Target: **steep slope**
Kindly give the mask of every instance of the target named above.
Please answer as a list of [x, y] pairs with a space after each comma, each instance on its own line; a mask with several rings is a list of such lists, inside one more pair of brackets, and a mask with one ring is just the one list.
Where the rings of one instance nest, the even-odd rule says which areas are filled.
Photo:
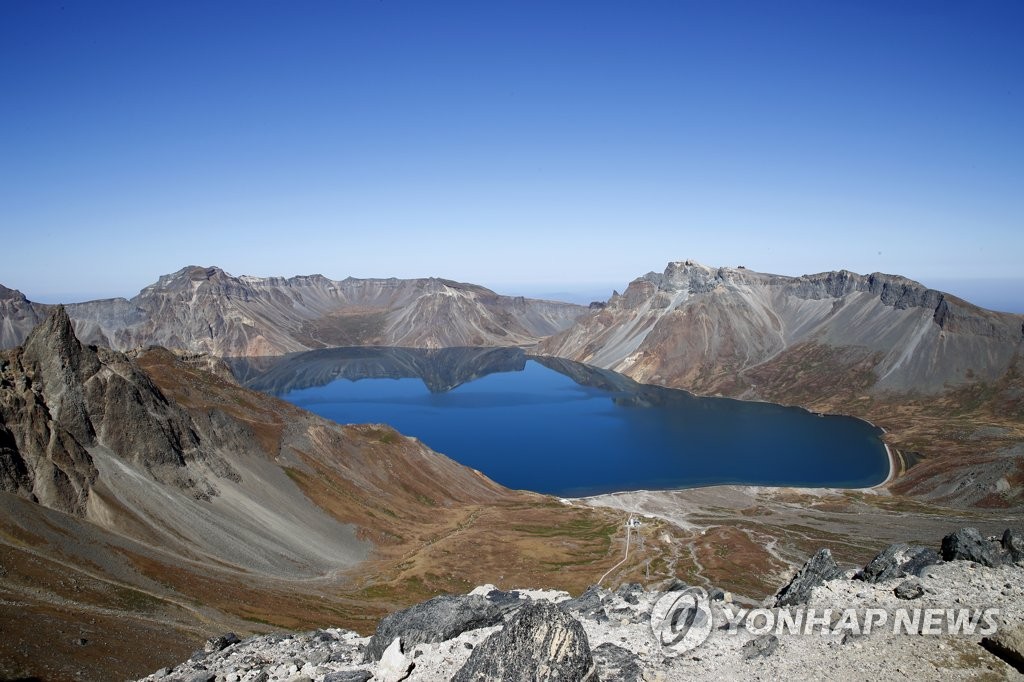
[[843, 271], [796, 277], [771, 276], [742, 269], [711, 268], [688, 261], [670, 263], [663, 274], [651, 273], [631, 283], [624, 294], [614, 296], [603, 309], [580, 319], [573, 327], [542, 343], [540, 352], [620, 371], [640, 380], [682, 386], [703, 392], [759, 395], [753, 371], [769, 362], [783, 363], [814, 348], [825, 349], [840, 371], [865, 375], [857, 388], [874, 392], [908, 392], [933, 393], [974, 381], [993, 381], [1004, 375], [1024, 348], [1024, 316], [990, 312], [902, 277], [878, 274], [865, 276]]
[[[573, 590], [617, 562], [611, 540], [622, 531], [614, 513], [566, 507], [551, 498], [506, 490], [479, 474], [382, 425], [340, 426], [269, 396], [253, 392], [160, 348], [126, 354], [79, 343], [65, 310], [57, 306], [21, 347], [0, 353], [0, 616], [5, 624], [0, 650], [0, 677], [76, 678], [113, 679], [149, 669], [169, 654], [185, 655], [211, 633], [225, 628], [246, 631], [339, 622], [364, 630], [388, 610], [496, 573], [525, 581], [551, 581]], [[155, 641], [151, 649], [126, 652], [124, 640], [141, 632]], [[38, 632], [67, 633], [41, 646]]]
[[20, 344], [34, 327], [45, 318], [49, 306], [33, 303], [27, 300], [22, 292], [8, 288], [0, 284], [0, 348], [8, 348]]
[[[111, 299], [68, 305], [67, 310], [80, 337], [88, 342], [123, 350], [150, 345], [227, 356], [253, 356], [274, 355], [327, 347], [373, 345], [433, 348], [453, 346], [506, 346], [530, 344], [570, 325], [586, 309], [578, 305], [502, 296], [482, 287], [439, 279], [346, 279], [338, 282], [318, 275], [283, 278], [234, 277], [217, 268], [188, 267], [163, 277], [131, 299]], [[1, 341], [6, 348], [21, 342], [45, 308], [11, 294], [7, 305], [0, 300], [3, 323]]]

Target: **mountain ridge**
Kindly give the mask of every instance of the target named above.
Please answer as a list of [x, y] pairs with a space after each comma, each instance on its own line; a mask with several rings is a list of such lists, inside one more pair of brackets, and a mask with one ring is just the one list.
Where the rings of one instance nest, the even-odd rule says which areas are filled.
[[[189, 266], [163, 276], [130, 299], [114, 298], [65, 305], [79, 336], [87, 342], [122, 350], [151, 345], [224, 356], [278, 355], [327, 347], [369, 345], [396, 345], [418, 347], [530, 345], [571, 323], [586, 308], [573, 304], [500, 295], [484, 287], [440, 278], [331, 280], [321, 275], [277, 277], [232, 276], [218, 267]], [[23, 342], [30, 331], [54, 306], [32, 302], [18, 291], [5, 288], [0, 291], [0, 347], [12, 347]]]
[[712, 268], [689, 261], [670, 262], [663, 273], [652, 272], [634, 280], [622, 294], [614, 295], [603, 308], [592, 312], [540, 344], [537, 353], [558, 356], [622, 372], [638, 380], [737, 397], [759, 398], [756, 383], [744, 375], [804, 344], [837, 348], [840, 363], [852, 368], [866, 362], [878, 378], [867, 388], [879, 391], [935, 393], [977, 379], [993, 381], [1004, 374], [1024, 350], [1024, 316], [986, 310], [901, 276], [878, 273], [860, 275], [844, 270], [793, 277], [754, 272], [743, 268]]

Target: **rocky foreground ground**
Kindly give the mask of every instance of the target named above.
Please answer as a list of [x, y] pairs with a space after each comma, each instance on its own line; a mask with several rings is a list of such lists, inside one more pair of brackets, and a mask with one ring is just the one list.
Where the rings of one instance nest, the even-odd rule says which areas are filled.
[[613, 591], [594, 586], [575, 599], [560, 591], [531, 590], [501, 591], [485, 585], [466, 595], [441, 596], [384, 618], [371, 638], [341, 629], [257, 636], [241, 641], [231, 633], [209, 641], [191, 659], [171, 669], [161, 669], [144, 680], [178, 680], [190, 682], [364, 682], [368, 680], [622, 680], [727, 679], [1014, 679], [1024, 677], [1024, 536], [1009, 530], [1000, 538], [985, 538], [971, 528], [948, 535], [939, 549], [900, 544], [889, 547], [860, 570], [841, 570], [826, 548], [816, 553], [776, 595], [758, 606], [719, 590], [690, 587], [678, 582], [651, 591], [632, 583]]

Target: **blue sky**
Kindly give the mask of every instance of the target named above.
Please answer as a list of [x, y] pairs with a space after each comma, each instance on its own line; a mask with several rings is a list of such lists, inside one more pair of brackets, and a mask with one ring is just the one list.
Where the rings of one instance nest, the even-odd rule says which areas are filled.
[[188, 264], [219, 265], [236, 275], [443, 276], [514, 292], [603, 291], [680, 258], [793, 275], [841, 268], [904, 274], [934, 286], [993, 280], [1017, 286], [1004, 308], [1018, 299], [1024, 234], [1024, 2], [710, 2], [395, 2], [100, 2], [3, 0], [0, 7], [0, 231], [5, 248], [0, 280], [37, 300], [133, 294], [160, 275]]

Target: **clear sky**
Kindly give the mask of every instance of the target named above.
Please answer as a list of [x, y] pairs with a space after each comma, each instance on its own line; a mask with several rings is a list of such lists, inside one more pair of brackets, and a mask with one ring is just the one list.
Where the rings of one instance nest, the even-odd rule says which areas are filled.
[[441, 276], [488, 285], [502, 291], [559, 291], [616, 286], [680, 258], [793, 275], [841, 268], [903, 274], [928, 283], [1021, 278], [1024, 236], [1024, 2], [1010, 1], [774, 1], [470, 2], [371, 0], [300, 2], [0, 0], [0, 281], [40, 301], [131, 294], [186, 264], [218, 265], [237, 275]]

